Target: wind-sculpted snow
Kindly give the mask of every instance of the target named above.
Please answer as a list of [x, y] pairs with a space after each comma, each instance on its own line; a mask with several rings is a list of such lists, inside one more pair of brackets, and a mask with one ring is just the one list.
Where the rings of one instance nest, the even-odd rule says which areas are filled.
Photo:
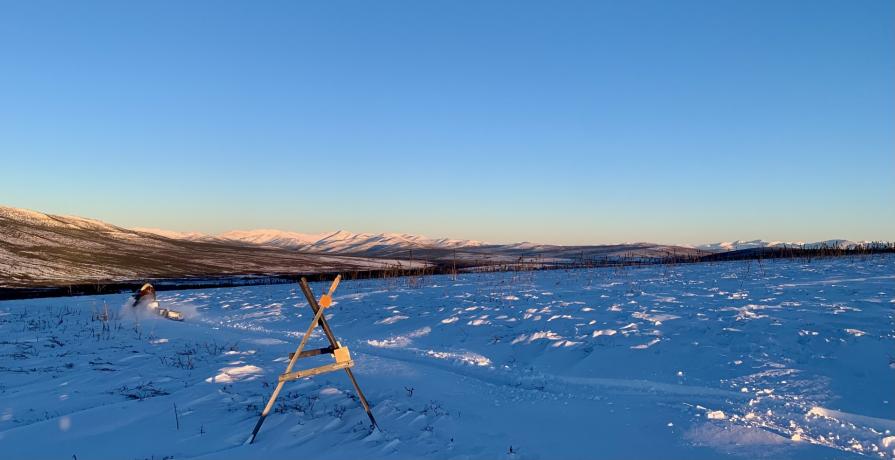
[[[241, 445], [312, 316], [295, 284], [159, 293], [161, 305], [187, 312], [181, 324], [124, 308], [126, 295], [0, 302], [0, 451], [10, 458], [429, 458], [502, 458], [525, 459], [580, 458], [895, 458], [895, 330], [895, 256], [827, 259], [735, 262], [566, 271], [517, 272], [342, 282], [326, 315], [340, 341], [351, 348], [356, 373], [383, 431], [372, 431], [346, 377], [336, 372], [287, 384], [254, 445]], [[324, 345], [318, 331], [309, 347]]]

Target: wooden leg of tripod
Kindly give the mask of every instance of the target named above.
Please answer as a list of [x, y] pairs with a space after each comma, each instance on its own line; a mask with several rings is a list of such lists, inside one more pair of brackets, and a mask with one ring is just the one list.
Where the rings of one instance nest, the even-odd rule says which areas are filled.
[[369, 405], [354, 376], [350, 368], [346, 368], [345, 370], [351, 381], [359, 397], [361, 403], [373, 426], [379, 431], [379, 427], [372, 413]]
[[[289, 374], [292, 370], [297, 360], [301, 354], [311, 334], [316, 327], [323, 314], [325, 309], [321, 308], [316, 311], [314, 318], [287, 366], [285, 374]], [[251, 436], [247, 439], [246, 444], [252, 444], [261, 426], [272, 408], [279, 393], [284, 385], [285, 381], [280, 380], [276, 387], [253, 430]]]
[[282, 388], [285, 382], [279, 381], [267, 404], [259, 418], [250, 436], [244, 444], [250, 444], [254, 442], [255, 438], [267, 416], [272, 408], [278, 395]]

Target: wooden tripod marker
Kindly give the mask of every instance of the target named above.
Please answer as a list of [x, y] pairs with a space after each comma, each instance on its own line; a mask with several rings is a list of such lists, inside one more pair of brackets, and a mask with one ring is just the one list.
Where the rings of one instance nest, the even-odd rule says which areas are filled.
[[[346, 371], [373, 426], [379, 429], [367, 401], [360, 388], [351, 370], [354, 363], [351, 359], [348, 348], [341, 346], [336, 339], [323, 314], [324, 310], [332, 305], [332, 296], [341, 279], [339, 274], [330, 286], [328, 293], [323, 295], [318, 304], [304, 276], [300, 280], [300, 286], [311, 308], [315, 315], [295, 352], [290, 355], [290, 360], [284, 373], [279, 376], [277, 385], [246, 443], [253, 443], [261, 426], [272, 408], [283, 386], [286, 382], [342, 369]], [[331, 353], [337, 362], [305, 370], [292, 371], [297, 359]], [[330, 347], [308, 350], [303, 350], [311, 334], [319, 323], [322, 327], [327, 338], [330, 343]]]

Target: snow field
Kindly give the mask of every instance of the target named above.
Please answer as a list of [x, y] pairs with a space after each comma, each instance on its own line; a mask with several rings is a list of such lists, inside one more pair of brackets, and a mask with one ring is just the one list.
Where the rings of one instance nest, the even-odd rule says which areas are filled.
[[[609, 269], [476, 274], [428, 277], [411, 283], [404, 279], [344, 281], [327, 316], [340, 342], [352, 349], [356, 374], [383, 431], [372, 431], [346, 376], [337, 372], [287, 384], [253, 446], [242, 445], [312, 315], [296, 284], [161, 292], [161, 306], [187, 312], [186, 322], [173, 322], [126, 307], [126, 294], [0, 302], [0, 450], [9, 458], [284, 458], [717, 458], [721, 456], [777, 458], [895, 458], [894, 364], [895, 256], [757, 261]], [[320, 365], [330, 357], [298, 361], [301, 367]], [[308, 347], [324, 344], [319, 329]], [[319, 295], [325, 283], [312, 284]]]

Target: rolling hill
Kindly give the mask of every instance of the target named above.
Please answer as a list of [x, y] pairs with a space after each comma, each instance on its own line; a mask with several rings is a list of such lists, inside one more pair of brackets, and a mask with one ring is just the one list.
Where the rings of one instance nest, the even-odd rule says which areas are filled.
[[592, 246], [564, 246], [527, 243], [501, 244], [394, 233], [353, 233], [345, 231], [317, 234], [308, 234], [275, 230], [232, 231], [217, 235], [178, 232], [156, 229], [128, 229], [97, 220], [80, 217], [52, 215], [24, 209], [0, 206], [0, 287], [31, 287], [138, 280], [149, 278], [185, 278], [260, 275], [277, 275], [372, 270], [400, 267], [406, 268], [450, 264], [461, 269], [511, 263], [568, 264], [587, 259], [660, 259], [671, 256], [697, 256], [706, 252], [700, 249], [644, 243]]
[[0, 206], [0, 287], [34, 287], [168, 278], [172, 279], [239, 276], [270, 276], [428, 267], [455, 270], [472, 270], [514, 267], [557, 267], [626, 262], [652, 262], [670, 260], [700, 260], [707, 257], [737, 258], [737, 254], [786, 248], [810, 249], [815, 247], [849, 249], [862, 245], [843, 239], [809, 244], [773, 242], [759, 240], [718, 243], [693, 247], [644, 243], [569, 246], [531, 243], [496, 244], [472, 240], [427, 237], [403, 233], [355, 233], [344, 231], [310, 234], [270, 229], [230, 231], [218, 235], [141, 228], [129, 229], [89, 218], [52, 215], [24, 209]]
[[137, 279], [269, 274], [290, 274], [381, 269], [399, 261], [336, 255], [308, 254], [280, 248], [212, 238], [172, 238], [154, 233], [127, 229], [99, 221], [78, 217], [50, 215], [33, 211], [0, 206], [0, 287], [48, 286], [81, 283], [132, 280]]

